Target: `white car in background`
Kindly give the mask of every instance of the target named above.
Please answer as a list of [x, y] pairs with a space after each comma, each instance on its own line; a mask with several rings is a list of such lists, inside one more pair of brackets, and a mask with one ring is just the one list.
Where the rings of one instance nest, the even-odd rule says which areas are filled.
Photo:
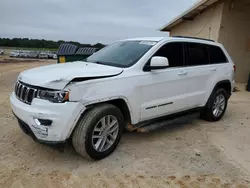
[[50, 55], [46, 52], [42, 52], [39, 54], [39, 58], [42, 59], [48, 59], [48, 55]]
[[50, 52], [48, 52], [48, 59], [53, 59], [53, 57], [54, 53]]
[[57, 54], [53, 54], [53, 59], [57, 59]]
[[19, 57], [22, 58], [29, 58], [30, 54], [30, 51], [22, 51], [19, 53]]
[[41, 52], [37, 51], [31, 51], [29, 54], [29, 58], [38, 58], [39, 57], [39, 53]]
[[16, 50], [11, 52], [10, 51], [9, 57], [19, 57], [20, 53], [20, 52]]
[[130, 127], [139, 128], [148, 126], [150, 121], [154, 123], [162, 117], [177, 115], [187, 112], [198, 110], [202, 118], [208, 121], [219, 121], [223, 116], [227, 108], [227, 103], [232, 93], [235, 67], [232, 60], [222, 45], [210, 40], [182, 37], [170, 37], [166, 38], [138, 38], [119, 41], [109, 45], [87, 58], [85, 62], [81, 61], [63, 64], [57, 64], [30, 69], [23, 72], [19, 75], [14, 91], [10, 96], [11, 108], [17, 119], [22, 130], [33, 137], [37, 142], [51, 144], [64, 143], [71, 139], [75, 150], [81, 155], [96, 160], [104, 158], [112, 153], [118, 145], [124, 129]]

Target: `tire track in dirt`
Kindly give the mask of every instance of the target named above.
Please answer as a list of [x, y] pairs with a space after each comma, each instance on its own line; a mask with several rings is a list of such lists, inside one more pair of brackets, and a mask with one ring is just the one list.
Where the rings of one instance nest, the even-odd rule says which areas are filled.
[[[210, 175], [198, 176], [191, 176], [187, 175], [179, 178], [174, 176], [164, 177], [160, 177], [137, 175], [119, 174], [107, 176], [99, 173], [90, 175], [84, 175], [74, 174], [57, 170], [51, 171], [46, 174], [36, 173], [32, 174], [29, 176], [25, 175], [25, 173], [28, 169], [24, 167], [18, 171], [11, 171], [11, 177], [3, 175], [4, 181], [2, 178], [1, 182], [4, 182], [1, 187], [21, 187], [26, 188], [30, 187], [35, 188], [56, 188], [54, 187], [66, 188], [70, 187], [73, 188], [86, 187], [90, 188], [99, 187], [108, 188], [106, 187], [123, 188], [132, 188], [137, 187], [150, 188], [154, 187], [155, 188], [201, 188], [201, 187], [208, 188], [229, 188], [233, 187], [238, 188], [248, 188], [250, 184], [244, 183], [240, 184], [229, 182], [222, 181], [219, 177], [214, 177]], [[17, 181], [10, 181], [13, 179], [17, 179]]]

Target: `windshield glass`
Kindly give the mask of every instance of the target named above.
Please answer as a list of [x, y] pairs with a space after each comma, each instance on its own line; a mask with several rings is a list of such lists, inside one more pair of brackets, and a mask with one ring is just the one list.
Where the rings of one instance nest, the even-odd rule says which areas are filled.
[[152, 41], [121, 41], [112, 44], [104, 48], [90, 56], [86, 59], [87, 62], [91, 62], [96, 63], [113, 66], [120, 67], [129, 67], [136, 63], [152, 46], [156, 44], [156, 42]]

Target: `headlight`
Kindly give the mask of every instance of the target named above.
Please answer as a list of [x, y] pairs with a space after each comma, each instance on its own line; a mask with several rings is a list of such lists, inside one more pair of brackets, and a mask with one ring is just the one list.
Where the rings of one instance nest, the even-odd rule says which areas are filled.
[[49, 91], [39, 90], [37, 94], [37, 98], [44, 99], [44, 100], [48, 100], [55, 103], [61, 103], [69, 100], [69, 92], [67, 91]]

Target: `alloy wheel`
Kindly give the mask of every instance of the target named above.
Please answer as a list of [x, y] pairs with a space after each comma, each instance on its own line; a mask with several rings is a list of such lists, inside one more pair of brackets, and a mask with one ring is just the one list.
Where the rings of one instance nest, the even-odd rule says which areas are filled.
[[96, 151], [101, 152], [103, 152], [110, 148], [113, 145], [117, 138], [119, 130], [119, 124], [117, 118], [111, 115], [106, 115], [96, 124], [92, 133], [92, 145]]
[[219, 117], [223, 112], [225, 108], [226, 100], [224, 95], [220, 94], [221, 95], [218, 95], [215, 99], [212, 110], [213, 111], [213, 115], [216, 117]]

